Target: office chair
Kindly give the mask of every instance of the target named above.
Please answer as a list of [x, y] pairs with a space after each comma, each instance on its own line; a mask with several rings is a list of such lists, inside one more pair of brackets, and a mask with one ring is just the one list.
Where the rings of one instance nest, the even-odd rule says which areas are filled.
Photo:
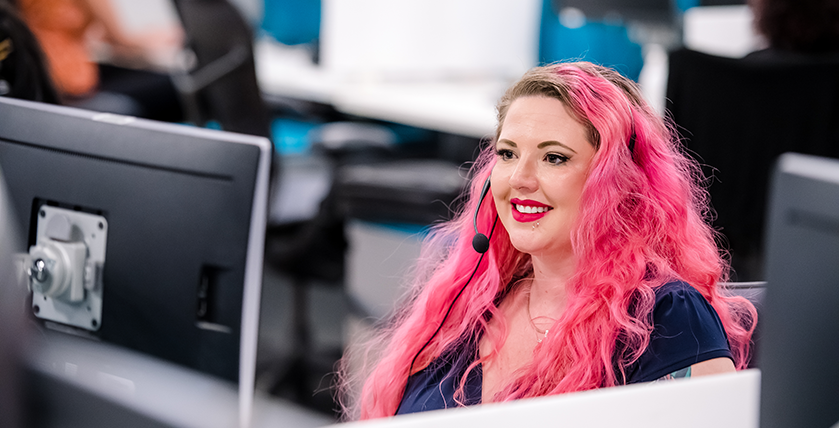
[[347, 223], [356, 220], [381, 223], [427, 225], [448, 217], [456, 199], [467, 182], [457, 165], [451, 162], [435, 159], [403, 158], [396, 146], [396, 136], [378, 124], [335, 122], [322, 125], [311, 133], [313, 151], [329, 160], [329, 189], [314, 217], [300, 221], [269, 224], [266, 239], [265, 264], [291, 278], [293, 294], [293, 353], [290, 359], [267, 369], [268, 374], [265, 378], [274, 377], [266, 389], [276, 395], [290, 394], [299, 402], [319, 408], [319, 399], [313, 396], [313, 383], [334, 371], [333, 364], [343, 355], [343, 346], [329, 349], [316, 348], [313, 339], [308, 307], [311, 287], [316, 284], [339, 287], [350, 312], [363, 319], [370, 316], [346, 286], [347, 256], [353, 244], [347, 237]]
[[762, 315], [764, 311], [764, 306], [767, 284], [765, 281], [752, 281], [748, 282], [732, 282], [724, 283], [723, 286], [730, 294], [746, 298], [749, 302], [753, 304], [757, 310], [758, 318], [752, 338], [752, 343], [748, 368], [759, 368], [760, 360], [760, 348], [762, 332]]
[[[173, 74], [173, 80], [182, 97], [188, 120], [201, 127], [215, 120], [223, 130], [263, 136], [272, 139], [271, 112], [264, 102], [256, 77], [253, 49], [253, 34], [249, 25], [234, 6], [226, 0], [175, 0], [175, 6], [185, 31], [190, 51], [184, 57], [183, 70]], [[324, 224], [332, 224], [331, 219], [322, 214], [317, 218], [284, 225], [277, 232], [278, 226], [270, 227], [266, 242], [266, 250], [272, 255], [271, 249], [281, 244], [290, 249], [279, 257], [269, 257], [265, 263], [275, 266], [298, 268], [296, 262], [305, 249], [311, 248], [326, 256], [318, 267], [331, 278], [342, 274], [341, 266], [324, 267], [344, 251], [340, 244], [334, 248], [331, 241], [325, 240], [320, 232], [322, 228], [328, 230]], [[287, 372], [298, 385], [296, 395], [301, 401], [313, 393], [305, 390], [306, 361], [312, 358], [306, 309], [306, 284], [302, 281], [294, 280], [294, 292], [292, 345], [293, 355]], [[275, 151], [270, 185], [275, 188], [281, 175], [279, 152]], [[258, 371], [265, 372], [265, 367], [258, 367]]]
[[235, 7], [226, 0], [175, 0], [174, 3], [186, 34], [187, 44], [194, 56], [190, 62], [190, 55], [184, 55], [184, 69], [173, 74], [173, 82], [182, 96], [187, 119], [197, 125], [202, 126], [211, 121], [216, 121], [225, 130], [271, 138], [270, 114], [263, 101], [256, 77], [253, 50], [253, 35], [250, 27]]
[[711, 178], [710, 188], [711, 202], [716, 216], [712, 224], [728, 239], [721, 245], [730, 249], [734, 271], [732, 277], [738, 281], [762, 280], [764, 217], [770, 169], [779, 155], [788, 151], [839, 158], [839, 57], [804, 58], [788, 58], [783, 56], [767, 58], [746, 57], [741, 59], [724, 58], [684, 49], [670, 53], [667, 92], [667, 108], [684, 140], [687, 149], [703, 167], [705, 175]]

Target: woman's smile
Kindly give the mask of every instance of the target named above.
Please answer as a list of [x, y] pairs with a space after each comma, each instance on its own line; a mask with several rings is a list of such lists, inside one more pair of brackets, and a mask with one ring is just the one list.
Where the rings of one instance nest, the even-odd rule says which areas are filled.
[[547, 215], [548, 212], [554, 208], [537, 201], [529, 200], [522, 200], [514, 197], [511, 201], [513, 219], [519, 222], [532, 222], [540, 219]]

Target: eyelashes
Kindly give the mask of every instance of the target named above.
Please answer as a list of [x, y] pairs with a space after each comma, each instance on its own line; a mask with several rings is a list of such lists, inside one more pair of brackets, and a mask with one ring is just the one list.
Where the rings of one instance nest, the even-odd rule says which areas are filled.
[[554, 165], [559, 165], [563, 164], [569, 160], [570, 159], [566, 156], [561, 154], [555, 153], [549, 153], [545, 155], [545, 160]]
[[513, 159], [514, 155], [512, 151], [513, 150], [505, 149], [496, 149], [496, 154], [500, 159], [505, 160], [509, 160]]
[[[550, 152], [550, 153], [545, 154], [543, 160], [547, 162], [552, 165], [561, 165], [565, 163], [570, 159], [569, 157], [559, 153]], [[504, 161], [512, 160], [516, 157], [514, 152], [511, 149], [501, 148], [496, 150], [497, 157]]]

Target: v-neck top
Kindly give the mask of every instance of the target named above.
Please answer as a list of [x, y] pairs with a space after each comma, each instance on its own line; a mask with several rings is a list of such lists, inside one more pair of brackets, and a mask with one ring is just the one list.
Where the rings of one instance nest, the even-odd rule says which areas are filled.
[[[625, 369], [627, 384], [652, 381], [700, 362], [723, 357], [732, 358], [727, 336], [717, 313], [698, 291], [683, 281], [674, 281], [663, 285], [655, 291], [656, 300], [653, 312], [653, 329], [649, 345], [638, 360]], [[454, 393], [468, 366], [478, 358], [478, 343], [480, 336], [469, 338], [434, 360], [428, 366], [409, 377], [407, 387], [397, 414], [405, 414], [460, 406], [454, 399]], [[480, 364], [469, 372], [465, 380], [463, 404], [468, 406], [482, 403], [482, 369]]]

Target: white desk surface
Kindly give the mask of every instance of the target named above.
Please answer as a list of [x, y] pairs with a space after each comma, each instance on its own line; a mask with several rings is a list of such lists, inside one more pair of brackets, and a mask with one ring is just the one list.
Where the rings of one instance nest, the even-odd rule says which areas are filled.
[[447, 81], [437, 82], [430, 81], [413, 83], [360, 83], [342, 86], [333, 99], [333, 105], [340, 111], [365, 117], [375, 118], [429, 129], [478, 138], [490, 137], [494, 132], [496, 121], [495, 103], [502, 94], [506, 86], [503, 82], [481, 81]]
[[264, 38], [255, 42], [255, 54], [257, 78], [264, 93], [330, 104], [343, 113], [394, 122], [471, 137], [480, 138], [491, 136], [495, 128], [495, 103], [510, 83], [501, 79], [476, 78], [453, 81], [428, 80], [417, 82], [386, 82], [368, 79], [343, 79], [313, 64], [307, 52], [301, 48], [289, 47]]
[[255, 40], [254, 50], [257, 80], [262, 91], [269, 94], [289, 97], [328, 104], [332, 102], [332, 98], [337, 86], [337, 79], [313, 63], [310, 55], [305, 49], [283, 45], [266, 37]]
[[421, 413], [371, 421], [346, 424], [339, 428], [409, 428], [432, 427], [436, 428], [491, 427], [519, 427], [536, 428], [540, 427], [633, 428], [708, 428], [758, 428], [760, 371], [753, 369], [736, 373], [649, 384], [642, 384], [512, 402]]

